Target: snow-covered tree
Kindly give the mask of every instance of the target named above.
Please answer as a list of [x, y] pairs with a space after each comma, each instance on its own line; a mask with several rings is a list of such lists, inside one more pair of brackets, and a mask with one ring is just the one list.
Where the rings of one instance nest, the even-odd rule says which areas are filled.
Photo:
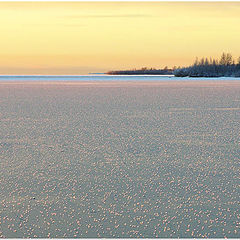
[[174, 70], [174, 75], [180, 77], [190, 76], [191, 77], [216, 77], [227, 76], [240, 77], [240, 56], [238, 59], [237, 64], [234, 63], [234, 59], [230, 53], [223, 53], [221, 56], [220, 60], [210, 58], [210, 60], [207, 58], [201, 58], [199, 61], [197, 57], [194, 63], [194, 64], [189, 67], [182, 68]]

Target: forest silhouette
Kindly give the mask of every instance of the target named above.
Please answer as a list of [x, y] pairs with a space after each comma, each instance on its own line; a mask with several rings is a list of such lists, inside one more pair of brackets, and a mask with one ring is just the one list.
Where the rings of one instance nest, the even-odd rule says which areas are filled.
[[201, 58], [199, 61], [197, 57], [193, 65], [188, 67], [179, 68], [173, 71], [173, 74], [177, 77], [230, 77], [240, 77], [240, 56], [238, 59], [236, 64], [234, 60], [230, 53], [223, 53], [221, 56], [220, 60], [216, 59]]
[[150, 68], [144, 67], [140, 69], [124, 70], [120, 70], [110, 71], [105, 74], [112, 75], [173, 75], [176, 77], [240, 77], [240, 56], [235, 64], [232, 54], [228, 53], [223, 53], [220, 59], [208, 58], [201, 58], [200, 61], [197, 57], [195, 61], [191, 66], [185, 67], [177, 67], [169, 68], [166, 66], [165, 68], [161, 69]]

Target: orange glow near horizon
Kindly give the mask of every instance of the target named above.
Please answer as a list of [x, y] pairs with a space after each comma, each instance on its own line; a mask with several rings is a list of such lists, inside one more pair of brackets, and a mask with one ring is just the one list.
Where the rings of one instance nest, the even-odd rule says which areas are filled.
[[161, 68], [165, 66], [183, 66], [191, 64], [196, 57], [220, 57], [222, 52], [231, 52], [236, 59], [240, 54], [240, 33], [239, 29], [240, 23], [240, 2], [0, 2], [0, 29], [1, 33], [0, 42], [1, 46], [0, 63], [0, 74], [84, 74], [94, 72], [103, 72], [115, 69], [128, 69], [144, 67], [150, 67]]

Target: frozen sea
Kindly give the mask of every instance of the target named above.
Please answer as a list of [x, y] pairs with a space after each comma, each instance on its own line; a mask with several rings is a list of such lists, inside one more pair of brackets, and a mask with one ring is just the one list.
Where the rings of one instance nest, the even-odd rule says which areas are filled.
[[76, 79], [44, 77], [30, 78], [0, 78], [0, 238], [80, 238], [115, 237], [176, 238], [180, 237], [201, 238], [205, 237], [214, 238], [240, 238], [239, 227], [239, 212], [240, 128], [240, 81], [235, 79], [208, 79], [204, 81], [184, 78], [184, 82], [171, 77], [113, 76], [81, 76]]
[[97, 74], [93, 75], [0, 75], [0, 81], [55, 81], [98, 81], [152, 81], [218, 81], [229, 80], [233, 81], [235, 80], [239, 82], [240, 78], [227, 77], [215, 78], [203, 78], [175, 77], [172, 75], [110, 75], [100, 74]]

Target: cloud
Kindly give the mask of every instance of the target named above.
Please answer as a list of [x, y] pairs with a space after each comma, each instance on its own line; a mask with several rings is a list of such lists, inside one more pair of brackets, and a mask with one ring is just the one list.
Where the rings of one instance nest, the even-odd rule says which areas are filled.
[[45, 27], [54, 27], [58, 26], [65, 27], [84, 27], [88, 26], [86, 24], [74, 23], [64, 23], [60, 22], [56, 23], [52, 23], [48, 22], [49, 23], [29, 23], [25, 25], [28, 26], [34, 26], [38, 27], [38, 26], [42, 27], [40, 26]]
[[73, 15], [65, 16], [65, 18], [70, 18], [74, 19], [81, 18], [135, 18], [148, 17], [152, 17], [152, 15], [144, 14], [111, 14], [105, 15], [99, 14], [95, 15], [97, 14], [93, 15]]

